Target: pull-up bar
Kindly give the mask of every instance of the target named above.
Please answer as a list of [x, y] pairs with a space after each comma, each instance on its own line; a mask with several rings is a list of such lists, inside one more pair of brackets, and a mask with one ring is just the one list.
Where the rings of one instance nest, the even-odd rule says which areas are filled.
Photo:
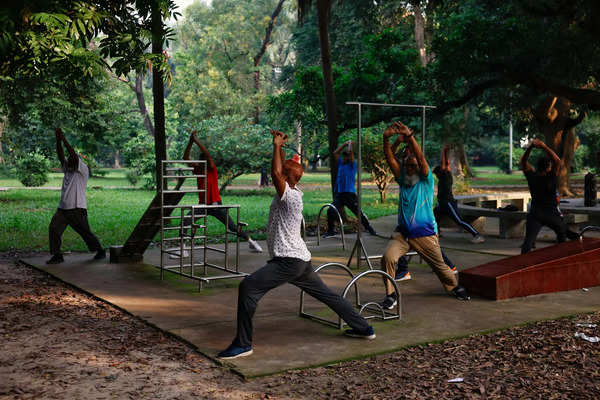
[[[422, 112], [421, 119], [422, 119], [421, 146], [424, 155], [425, 153], [425, 114], [427, 109], [433, 109], [437, 106], [423, 105], [395, 104], [387, 103], [355, 102], [346, 102], [345, 105], [354, 105], [358, 107], [358, 116], [357, 139], [358, 147], [357, 178], [358, 184], [357, 188], [358, 206], [358, 211], [359, 221], [362, 214], [362, 189], [361, 178], [362, 150], [361, 137], [362, 139], [362, 114], [362, 106], [390, 107], [407, 108], [421, 108]], [[357, 239], [354, 248], [350, 256], [348, 263], [349, 266], [355, 250], [357, 253], [357, 269], [360, 269], [361, 253], [361, 249], [365, 250], [361, 237], [362, 228], [360, 223], [358, 224]], [[367, 254], [364, 255], [368, 258]]]

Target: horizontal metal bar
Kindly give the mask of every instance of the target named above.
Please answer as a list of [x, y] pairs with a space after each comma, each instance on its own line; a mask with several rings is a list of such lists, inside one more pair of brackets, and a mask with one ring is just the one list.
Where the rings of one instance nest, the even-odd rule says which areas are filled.
[[183, 163], [206, 163], [206, 160], [161, 160], [161, 161], [164, 166], [164, 164]]
[[164, 190], [161, 192], [165, 194], [172, 193], [197, 193], [206, 192], [206, 190], [204, 189], [186, 189], [184, 190]]
[[191, 171], [195, 169], [194, 167], [181, 167], [177, 168], [165, 168], [165, 171]]
[[209, 250], [224, 254], [226, 253], [226, 250], [218, 249], [220, 248], [215, 248], [210, 246], [206, 246], [206, 249]]
[[162, 178], [175, 178], [179, 179], [190, 178], [206, 178], [206, 175], [163, 175]]
[[430, 108], [432, 109], [437, 108], [436, 106], [422, 105], [403, 104], [383, 103], [360, 102], [359, 102], [347, 102], [344, 104], [351, 105], [361, 105], [374, 106], [395, 107], [416, 108]]

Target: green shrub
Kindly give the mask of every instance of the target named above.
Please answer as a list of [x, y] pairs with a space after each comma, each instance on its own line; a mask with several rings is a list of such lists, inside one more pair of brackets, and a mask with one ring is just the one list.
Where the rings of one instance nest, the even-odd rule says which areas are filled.
[[25, 154], [19, 157], [16, 162], [16, 172], [18, 180], [25, 186], [30, 187], [41, 186], [48, 182], [48, 172], [50, 168], [49, 160], [40, 152], [38, 150]]
[[126, 173], [126, 179], [130, 182], [132, 186], [136, 186], [136, 185], [139, 180], [141, 176], [141, 175], [137, 169], [128, 169]]
[[[501, 170], [507, 172], [509, 168], [509, 145], [506, 143], [500, 143], [497, 147], [495, 155], [495, 162], [497, 167]], [[519, 169], [520, 159], [524, 152], [524, 150], [517, 147], [513, 147], [512, 157], [513, 161], [512, 166], [514, 171]]]

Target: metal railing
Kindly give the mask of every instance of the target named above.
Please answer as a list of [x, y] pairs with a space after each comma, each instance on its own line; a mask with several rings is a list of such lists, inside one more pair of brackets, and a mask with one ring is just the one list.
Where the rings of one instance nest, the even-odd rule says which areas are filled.
[[[240, 222], [240, 205], [206, 205], [206, 160], [162, 160], [162, 187], [160, 191], [160, 207], [161, 211], [160, 226], [160, 243], [161, 253], [160, 260], [161, 280], [165, 271], [199, 281], [199, 289], [203, 289], [203, 284], [220, 279], [243, 278], [248, 274], [239, 271], [239, 229], [247, 224]], [[236, 227], [238, 232], [230, 232], [226, 221], [224, 225], [224, 245], [222, 249], [208, 244], [207, 218], [211, 209], [225, 209], [225, 220], [229, 221], [229, 210], [236, 209]], [[200, 200], [200, 204], [188, 204], [166, 205], [164, 195], [171, 193], [199, 194], [205, 198]], [[181, 180], [190, 179], [204, 179], [204, 188], [199, 190], [195, 184], [193, 189], [184, 187]], [[236, 234], [234, 263], [230, 266], [230, 247], [229, 234]], [[223, 254], [223, 266], [209, 261], [209, 252]], [[166, 214], [165, 209], [180, 209], [180, 214], [175, 216]], [[175, 179], [180, 183], [173, 189], [169, 189], [168, 181]], [[178, 264], [168, 264], [164, 258], [178, 258]], [[209, 274], [209, 268], [228, 273], [226, 274]], [[193, 167], [177, 167], [178, 164], [193, 164]]]

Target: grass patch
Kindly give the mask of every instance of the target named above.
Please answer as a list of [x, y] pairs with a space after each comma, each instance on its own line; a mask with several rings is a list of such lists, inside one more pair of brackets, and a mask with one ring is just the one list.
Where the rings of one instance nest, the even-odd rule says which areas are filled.
[[[2, 231], [0, 238], [0, 252], [15, 249], [48, 250], [48, 227], [60, 199], [60, 190], [37, 190], [13, 189], [0, 193], [0, 224]], [[91, 229], [98, 237], [104, 247], [123, 244], [154, 197], [154, 191], [123, 189], [107, 189], [97, 190], [89, 187], [87, 191], [88, 215]], [[248, 230], [254, 238], [264, 239], [270, 204], [275, 192], [273, 188], [248, 192], [227, 191], [222, 194], [223, 204], [240, 204], [240, 220], [249, 224]], [[389, 195], [386, 204], [380, 204], [377, 190], [364, 190], [363, 195], [363, 210], [371, 218], [397, 213], [397, 195]], [[304, 214], [307, 224], [315, 220], [321, 205], [331, 201], [330, 190], [324, 189], [304, 192]], [[63, 250], [87, 251], [85, 245], [81, 239], [72, 229], [68, 228], [63, 236]], [[223, 225], [214, 218], [208, 217], [208, 233], [212, 236], [222, 233]], [[187, 194], [181, 204], [197, 204], [197, 198], [195, 194]]]

